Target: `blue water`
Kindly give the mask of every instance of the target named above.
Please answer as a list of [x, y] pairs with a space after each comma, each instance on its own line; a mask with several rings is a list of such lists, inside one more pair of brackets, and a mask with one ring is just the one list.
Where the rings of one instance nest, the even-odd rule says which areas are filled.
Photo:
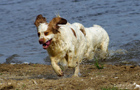
[[[101, 25], [108, 33], [110, 38], [110, 41], [109, 50], [114, 52], [121, 49], [122, 50], [124, 50], [128, 52], [128, 54], [125, 53], [125, 57], [121, 55], [118, 56], [123, 60], [134, 61], [140, 63], [140, 1], [138, 0], [83, 0], [9, 0], [1, 0], [0, 5], [0, 63], [4, 63], [8, 61], [8, 60], [12, 60], [13, 63], [17, 62], [21, 62], [21, 63], [25, 62], [34, 63], [49, 64], [50, 61], [45, 59], [48, 56], [47, 51], [43, 50], [41, 45], [39, 45], [38, 40], [36, 27], [34, 26], [34, 22], [37, 15], [41, 14], [46, 17], [48, 22], [54, 17], [58, 14], [62, 17], [67, 19], [69, 23], [77, 22], [82, 23], [85, 27], [89, 27], [95, 24]], [[114, 53], [112, 54], [115, 55]], [[131, 56], [133, 57], [128, 57]]]

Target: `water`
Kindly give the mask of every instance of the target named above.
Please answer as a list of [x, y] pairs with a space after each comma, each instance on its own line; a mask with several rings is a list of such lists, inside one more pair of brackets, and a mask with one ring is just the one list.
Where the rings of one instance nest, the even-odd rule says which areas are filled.
[[140, 63], [140, 1], [138, 0], [83, 0], [9, 0], [1, 0], [0, 5], [0, 63], [8, 62], [13, 63], [17, 62], [19, 63], [28, 62], [35, 63], [48, 64], [51, 62], [47, 59], [46, 61], [46, 58], [48, 55], [45, 50], [43, 50], [41, 45], [39, 45], [38, 40], [36, 27], [34, 25], [34, 21], [37, 15], [41, 14], [47, 18], [47, 21], [50, 21], [55, 15], [60, 14], [62, 18], [63, 17], [67, 19], [70, 23], [77, 22], [82, 23], [84, 26], [89, 27], [95, 24], [101, 25], [108, 33], [110, 38], [110, 43], [109, 47], [110, 53], [110, 60], [114, 59], [115, 61], [119, 60], [119, 62], [131, 61], [133, 62]]

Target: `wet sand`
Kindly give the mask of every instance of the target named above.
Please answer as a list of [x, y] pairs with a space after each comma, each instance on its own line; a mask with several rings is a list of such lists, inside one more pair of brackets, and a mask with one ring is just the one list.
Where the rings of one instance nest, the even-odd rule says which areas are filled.
[[33, 64], [13, 64], [15, 65], [9, 64], [0, 64], [0, 90], [28, 90], [26, 89], [31, 90], [102, 90], [106, 89], [113, 88], [117, 87], [119, 89], [114, 89], [117, 90], [121, 89], [140, 90], [138, 89], [134, 89], [136, 85], [133, 84], [135, 83], [138, 85], [140, 85], [140, 67], [135, 65], [128, 65], [130, 66], [122, 65], [110, 65], [104, 64], [104, 68], [102, 69], [98, 69], [92, 64], [84, 64], [80, 65], [80, 71], [82, 75], [79, 77], [72, 77], [73, 69], [67, 69], [65, 72], [65, 76], [63, 77], [58, 77], [54, 72], [51, 66], [52, 65]]

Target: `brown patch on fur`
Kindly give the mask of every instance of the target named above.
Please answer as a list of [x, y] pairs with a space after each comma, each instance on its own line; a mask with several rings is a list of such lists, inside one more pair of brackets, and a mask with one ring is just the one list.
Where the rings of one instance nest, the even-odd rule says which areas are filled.
[[66, 54], [65, 57], [66, 61], [68, 61], [68, 54]]
[[60, 17], [56, 17], [52, 19], [48, 25], [47, 33], [48, 32], [53, 32], [55, 34], [59, 32], [58, 30], [59, 28], [58, 24], [62, 24], [62, 25], [67, 23], [67, 20]]
[[77, 37], [75, 31], [71, 28], [72, 31], [75, 37]]
[[38, 27], [40, 23], [47, 23], [46, 20], [45, 16], [44, 18], [41, 14], [36, 17], [36, 21], [33, 23], [37, 26], [35, 27]]
[[54, 33], [50, 30], [48, 30], [44, 32], [45, 37], [46, 36]]
[[86, 35], [85, 29], [82, 28], [80, 29], [81, 31], [84, 35], [85, 37]]

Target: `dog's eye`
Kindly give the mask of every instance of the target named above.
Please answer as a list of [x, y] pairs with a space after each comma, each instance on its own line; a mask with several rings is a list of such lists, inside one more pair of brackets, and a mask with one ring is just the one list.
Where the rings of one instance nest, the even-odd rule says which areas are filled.
[[38, 33], [38, 37], [40, 37], [40, 33]]
[[46, 35], [48, 35], [48, 32], [43, 33]]

